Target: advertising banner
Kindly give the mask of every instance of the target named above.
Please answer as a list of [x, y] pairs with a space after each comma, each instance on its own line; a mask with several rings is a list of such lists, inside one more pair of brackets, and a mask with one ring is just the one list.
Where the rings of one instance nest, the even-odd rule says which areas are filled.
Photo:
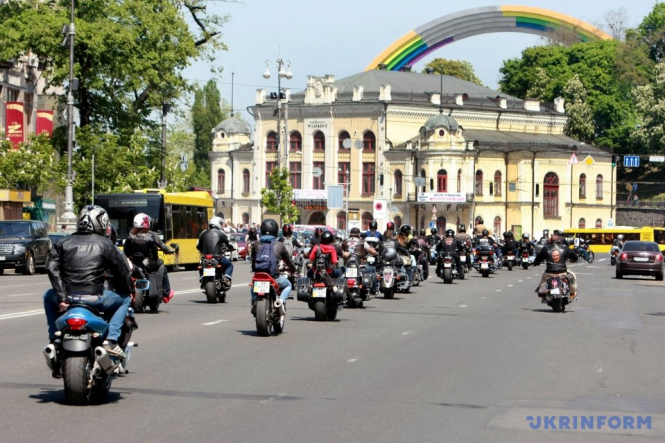
[[24, 117], [24, 104], [21, 102], [6, 102], [6, 112], [5, 133], [8, 140], [12, 142], [15, 148], [18, 148], [18, 144], [24, 141], [24, 129], [23, 125]]
[[437, 203], [439, 202], [444, 203], [466, 203], [466, 194], [460, 193], [418, 193], [418, 203]]
[[36, 134], [41, 134], [45, 132], [50, 136], [53, 134], [53, 111], [45, 110], [38, 110], [36, 120]]
[[327, 200], [328, 196], [327, 190], [309, 190], [293, 189], [293, 194], [294, 200]]

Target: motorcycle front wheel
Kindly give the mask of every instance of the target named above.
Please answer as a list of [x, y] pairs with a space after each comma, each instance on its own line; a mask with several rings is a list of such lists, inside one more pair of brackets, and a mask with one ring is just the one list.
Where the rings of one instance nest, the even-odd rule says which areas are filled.
[[594, 262], [595, 256], [595, 255], [593, 251], [588, 251], [587, 255], [588, 255], [589, 258], [588, 261], [589, 264]]
[[522, 264], [523, 269], [528, 269], [528, 262], [525, 263], [524, 261]]
[[265, 298], [261, 298], [256, 301], [256, 320], [257, 334], [264, 337], [270, 335], [268, 317], [269, 313], [268, 306], [268, 300]]
[[141, 291], [137, 291], [134, 300], [134, 309], [136, 313], [141, 313], [145, 312], [144, 301], [144, 295]]
[[393, 299], [394, 297], [395, 289], [394, 285], [393, 287], [387, 288], [384, 289], [384, 298], [389, 299]]

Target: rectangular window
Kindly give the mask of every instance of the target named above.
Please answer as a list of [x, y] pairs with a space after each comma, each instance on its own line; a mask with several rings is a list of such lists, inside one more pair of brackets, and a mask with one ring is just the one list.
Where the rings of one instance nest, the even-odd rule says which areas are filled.
[[290, 162], [290, 184], [293, 189], [302, 189], [302, 183], [301, 181], [302, 177], [301, 162]]
[[497, 196], [501, 196], [502, 194], [502, 176], [500, 173], [496, 173], [494, 179], [494, 195]]
[[249, 194], [250, 190], [250, 175], [248, 171], [244, 169], [243, 174], [243, 194]]
[[558, 186], [554, 187], [546, 186], [544, 188], [543, 200], [544, 212], [544, 217], [558, 217]]
[[[337, 184], [344, 184], [350, 181], [350, 162], [339, 162], [338, 165], [338, 171]], [[347, 185], [344, 188], [344, 196], [347, 197]]]
[[323, 190], [324, 188], [325, 176], [325, 166], [324, 162], [314, 162], [313, 165], [314, 168], [319, 168], [321, 172], [321, 174], [318, 178], [313, 176], [313, 184], [312, 189], [319, 190]]
[[15, 102], [19, 101], [19, 97], [21, 91], [8, 88], [7, 91], [7, 101], [14, 102]]
[[443, 193], [447, 192], [447, 175], [442, 173], [439, 173], [437, 177], [437, 192]]
[[374, 195], [375, 191], [375, 167], [374, 163], [363, 163], [363, 171], [362, 192], [363, 196], [367, 196]]
[[266, 162], [266, 179], [265, 184], [266, 182], [266, 188], [270, 188], [271, 187], [270, 178], [271, 173], [272, 173], [276, 166], [276, 162]]

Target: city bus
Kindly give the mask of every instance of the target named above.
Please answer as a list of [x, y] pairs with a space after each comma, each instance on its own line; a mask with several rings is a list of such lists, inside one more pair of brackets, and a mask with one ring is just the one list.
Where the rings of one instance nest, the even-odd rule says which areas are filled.
[[576, 237], [585, 240], [591, 238], [590, 249], [595, 253], [609, 253], [614, 241], [619, 234], [624, 235], [624, 241], [634, 240], [649, 241], [653, 241], [659, 244], [661, 250], [665, 248], [665, 228], [645, 227], [639, 228], [617, 226], [619, 227], [605, 228], [575, 229], [565, 230], [565, 237], [572, 241]]
[[166, 266], [176, 269], [180, 266], [190, 266], [199, 264], [200, 255], [196, 248], [199, 236], [207, 227], [207, 222], [214, 215], [213, 200], [208, 192], [202, 191], [197, 191], [170, 193], [160, 189], [144, 189], [132, 193], [95, 195], [95, 203], [108, 211], [111, 222], [117, 229], [119, 240], [124, 241], [133, 227], [134, 216], [139, 213], [146, 213], [152, 218], [152, 230], [158, 233], [161, 239], [170, 246], [177, 245], [177, 253], [173, 255], [159, 254]]

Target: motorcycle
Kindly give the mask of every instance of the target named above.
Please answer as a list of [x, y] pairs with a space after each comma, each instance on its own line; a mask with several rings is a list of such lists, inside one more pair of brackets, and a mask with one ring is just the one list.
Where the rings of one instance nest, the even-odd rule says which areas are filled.
[[[514, 251], [508, 251], [504, 259], [504, 263], [505, 263], [509, 271], [512, 271], [515, 261], [515, 255]], [[528, 261], [528, 256], [527, 259]]]
[[267, 273], [261, 272], [254, 273], [251, 283], [256, 299], [256, 322], [257, 334], [264, 337], [269, 336], [271, 330], [277, 335], [283, 332], [285, 325], [286, 313], [283, 302], [279, 296], [281, 291], [276, 281]]
[[[131, 307], [123, 324], [118, 343], [126, 355], [124, 359], [117, 358], [105, 350], [102, 345], [109, 332], [109, 325], [103, 317], [104, 313], [80, 301], [71, 303], [66, 312], [56, 320], [57, 330], [55, 334], [62, 342], [60, 347], [50, 343], [43, 352], [47, 364], [54, 373], [62, 374], [66, 399], [69, 404], [81, 405], [103, 400], [110, 390], [112, 382], [118, 375], [128, 373], [127, 367], [131, 356], [131, 348], [139, 345], [131, 340], [132, 332], [138, 328]], [[150, 285], [149, 280], [136, 280], [135, 285], [140, 290], [148, 290]]]
[[165, 267], [160, 265], [160, 263], [145, 257], [142, 253], [134, 253], [130, 259], [134, 266], [132, 273], [140, 280], [148, 280], [149, 284], [147, 289], [141, 289], [135, 288], [133, 304], [136, 313], [142, 313], [146, 311], [146, 306], [153, 312], [158, 312], [159, 306], [163, 300], [163, 296], [162, 285]]
[[408, 275], [404, 272], [400, 271], [403, 265], [402, 259], [397, 253], [395, 247], [384, 247], [381, 252], [381, 258], [382, 266], [380, 272], [380, 289], [386, 299], [393, 299], [395, 292], [408, 292], [410, 287]]
[[341, 310], [346, 298], [346, 282], [344, 277], [333, 279], [332, 286], [328, 286], [324, 277], [327, 267], [326, 260], [320, 255], [313, 261], [313, 279], [307, 278], [299, 278], [297, 284], [297, 297], [298, 301], [307, 302], [310, 310], [314, 311], [316, 320], [319, 321], [335, 320], [339, 310]]
[[446, 256], [441, 258], [441, 272], [444, 283], [448, 284], [452, 283], [454, 278], [460, 278], [457, 268], [456, 263], [452, 255], [449, 252]]
[[552, 276], [547, 279], [547, 288], [546, 303], [552, 308], [554, 312], [564, 312], [566, 307], [570, 302], [569, 297], [570, 293], [568, 283], [564, 273], [564, 275]]
[[[594, 252], [590, 250], [590, 246], [589, 248], [590, 243], [587, 241], [583, 243], [578, 246], [580, 247], [574, 249], [575, 252], [580, 262], [584, 260], [588, 263], [593, 263], [595, 256]], [[586, 253], [588, 257], [588, 260], [585, 259], [583, 253], [582, 255], [581, 249], [583, 249]]]
[[[356, 255], [352, 255], [347, 263], [345, 276], [346, 280], [347, 294], [347, 306], [351, 308], [358, 308], [362, 307], [364, 302], [369, 300], [373, 297], [372, 288], [374, 276], [374, 272], [366, 271], [359, 267]], [[368, 264], [371, 259], [373, 265], [375, 258], [369, 255]]]
[[523, 249], [521, 255], [521, 264], [523, 269], [528, 269], [530, 263], [528, 251], [527, 249]]
[[620, 253], [620, 249], [618, 247], [614, 246], [613, 246], [610, 252], [610, 264], [612, 265], [616, 265], [617, 259]]
[[228, 280], [222, 271], [221, 257], [210, 254], [206, 254], [201, 259], [198, 269], [202, 270], [201, 279], [201, 285], [203, 292], [206, 296], [207, 301], [212, 304], [221, 303], [225, 303], [226, 299], [226, 293], [230, 290], [231, 286]]
[[494, 248], [488, 244], [481, 244], [476, 247], [475, 252], [476, 257], [475, 261], [474, 266], [477, 271], [481, 273], [482, 277], [487, 278], [490, 273], [494, 273], [495, 269], [495, 265], [493, 260], [494, 254]]

